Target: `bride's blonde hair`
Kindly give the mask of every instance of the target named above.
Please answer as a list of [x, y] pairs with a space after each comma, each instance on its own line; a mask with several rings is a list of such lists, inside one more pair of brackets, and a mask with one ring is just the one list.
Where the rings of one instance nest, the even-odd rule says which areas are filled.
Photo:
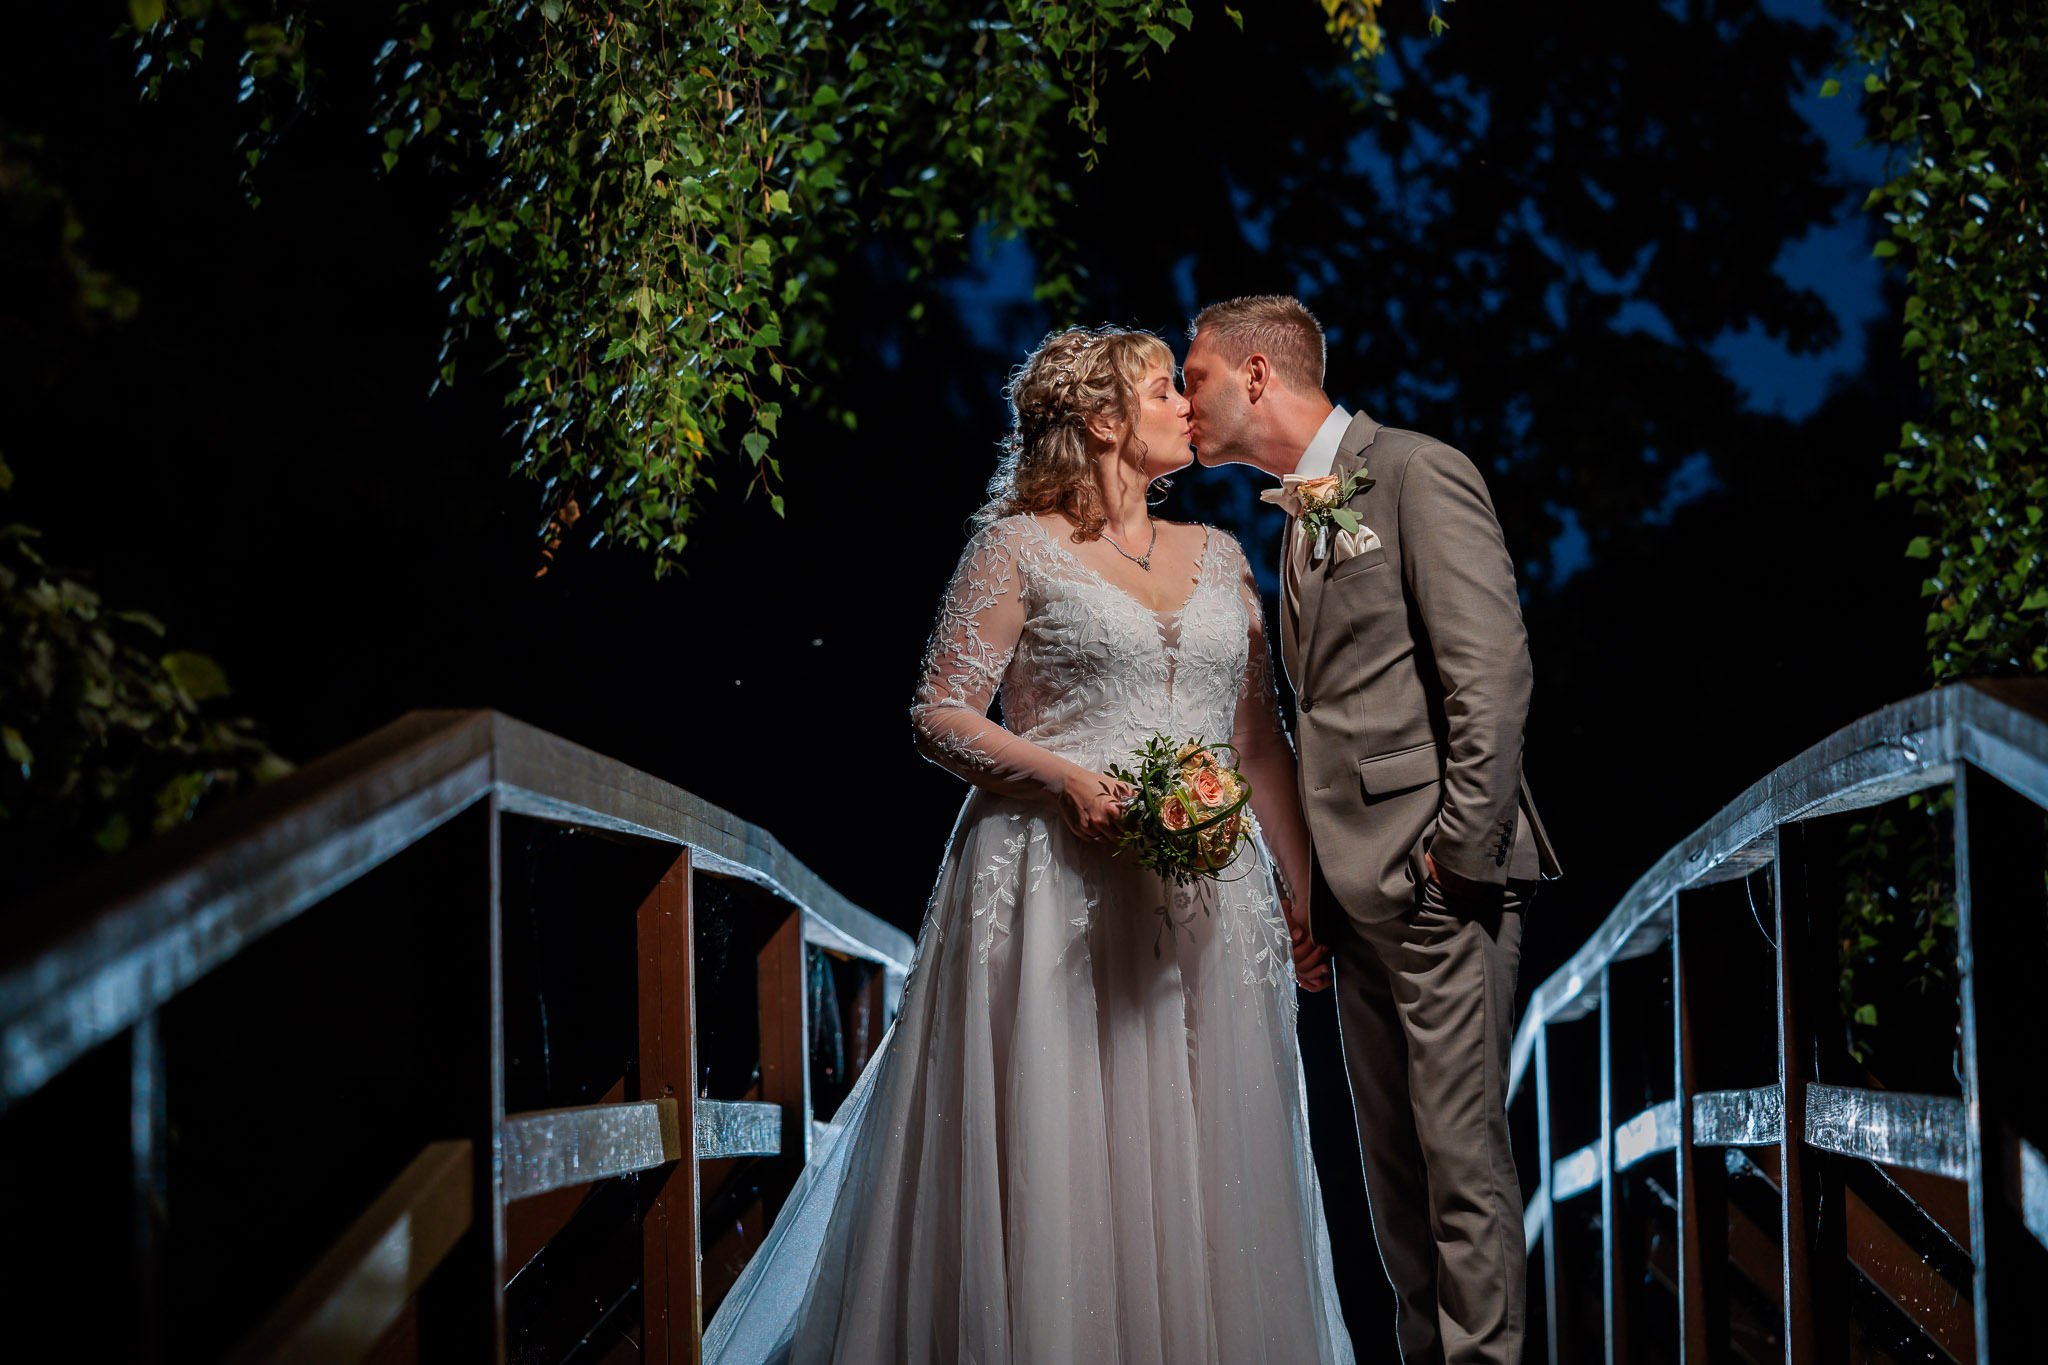
[[984, 525], [1006, 515], [1060, 512], [1075, 524], [1075, 540], [1091, 539], [1107, 524], [1086, 426], [1087, 419], [1109, 412], [1127, 424], [1137, 421], [1138, 389], [1154, 365], [1174, 366], [1172, 352], [1160, 338], [1143, 330], [1074, 327], [1050, 334], [1012, 375], [1006, 390], [1014, 427], [1001, 443], [1001, 456], [977, 521]]

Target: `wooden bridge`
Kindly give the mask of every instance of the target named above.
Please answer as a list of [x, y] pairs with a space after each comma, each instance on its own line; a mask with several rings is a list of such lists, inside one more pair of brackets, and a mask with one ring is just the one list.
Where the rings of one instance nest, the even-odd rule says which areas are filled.
[[417, 713], [129, 857], [102, 878], [5, 916], [0, 994], [0, 1215], [11, 1254], [5, 1292], [13, 1316], [73, 1337], [81, 1359], [695, 1361], [702, 1327], [801, 1172], [816, 1124], [827, 1121], [893, 1016], [911, 951], [909, 938], [836, 894], [764, 832], [666, 784], [494, 713]]
[[[1586, 944], [1535, 992], [1513, 1049], [1514, 1118], [1536, 1134], [1535, 1189], [1524, 1221], [1542, 1341], [1552, 1362], [1782, 1360], [1792, 1365], [1857, 1359], [2016, 1362], [2048, 1358], [2048, 1096], [2041, 1057], [2048, 992], [2048, 902], [2044, 902], [2044, 807], [2048, 807], [2048, 683], [1955, 685], [1894, 705], [1840, 731], [1760, 781], [1650, 868]], [[1850, 1057], [1838, 1005], [1840, 900], [1826, 874], [1838, 864], [1847, 813], [1952, 790], [1960, 1011], [1956, 1094], [1910, 1095], [1876, 1087]]]
[[[90, 1340], [90, 1354], [135, 1360], [696, 1361], [706, 1323], [762, 1238], [897, 1007], [911, 942], [822, 883], [766, 833], [655, 779], [494, 713], [418, 713], [133, 855], [98, 877], [0, 919], [0, 1222], [9, 1232], [8, 1303]], [[1769, 775], [1661, 859], [1533, 1000], [1513, 1052], [1513, 1117], [1524, 1140], [1535, 1334], [1551, 1361], [2033, 1360], [2048, 1308], [2048, 1092], [2041, 1080], [2048, 684], [1950, 686], [1866, 717]], [[1833, 866], [1847, 813], [1943, 788], [1954, 791], [1960, 992], [1959, 1093], [1910, 1096], [1878, 1087], [1846, 1057], [1837, 1012], [1838, 908], [1817, 870]]]

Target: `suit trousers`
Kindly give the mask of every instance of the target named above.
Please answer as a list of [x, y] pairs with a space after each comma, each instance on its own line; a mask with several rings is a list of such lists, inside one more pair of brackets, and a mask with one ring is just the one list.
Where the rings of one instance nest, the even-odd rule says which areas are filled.
[[1377, 924], [1359, 924], [1342, 915], [1332, 946], [1342, 1045], [1355, 1109], [1374, 1236], [1398, 1302], [1397, 1330], [1402, 1359], [1410, 1365], [1517, 1365], [1526, 1327], [1523, 1204], [1509, 1139], [1505, 1100], [1515, 1020], [1514, 1002], [1523, 913], [1536, 884], [1512, 881], [1495, 906], [1469, 917], [1449, 911], [1435, 882], [1424, 882], [1409, 914]]

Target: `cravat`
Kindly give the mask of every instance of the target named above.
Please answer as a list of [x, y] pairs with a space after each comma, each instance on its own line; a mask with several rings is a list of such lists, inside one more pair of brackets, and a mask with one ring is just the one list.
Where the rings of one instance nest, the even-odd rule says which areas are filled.
[[1283, 632], [1283, 659], [1291, 684], [1300, 686], [1299, 628], [1302, 574], [1307, 551], [1299, 519], [1290, 515], [1287, 529], [1283, 537], [1282, 589], [1287, 627]]

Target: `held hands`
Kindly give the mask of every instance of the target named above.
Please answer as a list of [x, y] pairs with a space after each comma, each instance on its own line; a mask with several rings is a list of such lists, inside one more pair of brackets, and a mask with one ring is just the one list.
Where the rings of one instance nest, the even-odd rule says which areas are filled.
[[1110, 844], [1116, 843], [1121, 832], [1126, 801], [1135, 791], [1127, 784], [1077, 766], [1065, 779], [1059, 797], [1059, 805], [1063, 820], [1078, 837], [1091, 842]]
[[1328, 949], [1315, 941], [1311, 935], [1305, 908], [1298, 909], [1291, 898], [1282, 896], [1282, 909], [1288, 928], [1297, 983], [1300, 988], [1312, 992], [1319, 992], [1328, 988], [1331, 978]]

